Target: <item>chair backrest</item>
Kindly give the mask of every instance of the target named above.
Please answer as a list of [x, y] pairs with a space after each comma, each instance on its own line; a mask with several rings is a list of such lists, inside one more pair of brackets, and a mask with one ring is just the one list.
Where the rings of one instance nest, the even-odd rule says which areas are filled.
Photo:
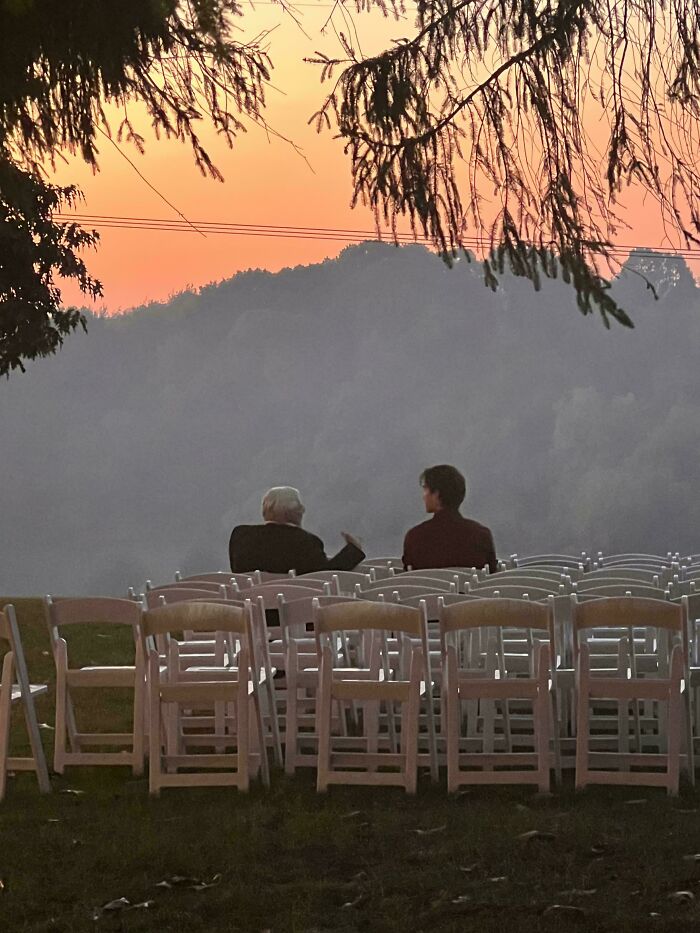
[[378, 557], [366, 558], [357, 566], [363, 568], [378, 567], [390, 567], [394, 566], [399, 567], [403, 566], [402, 558], [397, 556], [392, 557]]
[[63, 598], [55, 601], [48, 595], [45, 601], [49, 625], [58, 629], [63, 625], [92, 623], [136, 625], [140, 620], [142, 612], [140, 604], [129, 599], [104, 597]]
[[176, 582], [191, 585], [197, 585], [202, 582], [215, 583], [227, 585], [234, 583], [240, 589], [245, 589], [253, 585], [253, 580], [250, 575], [223, 571], [214, 571], [214, 572], [189, 575], [184, 577], [177, 571], [175, 577]]
[[663, 590], [658, 587], [648, 586], [642, 583], [636, 582], [627, 582], [618, 584], [608, 583], [601, 581], [601, 585], [590, 588], [585, 588], [581, 591], [588, 595], [596, 595], [602, 597], [624, 597], [628, 595], [634, 597], [653, 599], [661, 601], [668, 601], [670, 595], [667, 590]]
[[[377, 589], [381, 586], [386, 587], [397, 585], [398, 586], [419, 586], [429, 588], [436, 591], [457, 592], [457, 581], [454, 577], [451, 579], [447, 579], [435, 576], [408, 573], [395, 575], [369, 587], [365, 587], [365, 589]], [[355, 592], [358, 592], [357, 587]]]
[[415, 608], [420, 608], [421, 603], [425, 603], [427, 618], [432, 621], [438, 619], [438, 610], [439, 602], [442, 600], [445, 605], [451, 605], [455, 603], [467, 601], [479, 600], [481, 598], [476, 594], [452, 593], [435, 592], [414, 596], [410, 596], [399, 599], [400, 605], [411, 606]]
[[189, 631], [196, 632], [210, 632], [214, 631], [229, 632], [247, 636], [250, 629], [250, 604], [247, 600], [244, 607], [228, 604], [187, 601], [163, 606], [146, 611], [143, 615], [140, 626], [144, 638], [168, 633]]
[[403, 633], [415, 638], [425, 638], [425, 614], [422, 610], [391, 603], [372, 602], [361, 600], [348, 600], [341, 603], [321, 606], [320, 603], [314, 606], [314, 624], [317, 640], [323, 635], [341, 631], [356, 631], [373, 630]]
[[298, 637], [305, 633], [309, 624], [313, 624], [313, 617], [314, 605], [327, 606], [341, 604], [355, 601], [353, 597], [341, 595], [323, 595], [317, 594], [311, 597], [307, 596], [296, 599], [287, 599], [280, 597], [278, 601], [278, 608], [280, 627], [293, 637]]
[[584, 592], [598, 589], [602, 587], [617, 586], [621, 587], [630, 586], [635, 587], [640, 586], [659, 588], [659, 578], [656, 576], [651, 580], [629, 576], [625, 575], [624, 571], [620, 571], [618, 575], [605, 576], [607, 575], [596, 576], [589, 574], [574, 582], [573, 589], [574, 592]]
[[440, 607], [439, 617], [441, 630], [444, 634], [455, 631], [480, 627], [491, 628], [504, 628], [539, 629], [553, 635], [553, 611], [550, 603], [536, 603], [523, 600], [522, 599], [484, 599], [459, 602], [448, 605], [443, 603]]
[[585, 629], [602, 628], [608, 629], [653, 628], [675, 631], [684, 636], [687, 630], [685, 619], [687, 611], [687, 603], [672, 603], [667, 601], [631, 596], [617, 596], [581, 602], [574, 600], [572, 612], [573, 629], [576, 635]]
[[477, 595], [487, 598], [518, 600], [541, 601], [552, 595], [560, 595], [559, 587], [535, 586], [514, 584], [513, 585], [500, 584], [491, 586], [480, 585], [476, 587], [469, 586], [468, 593], [472, 595]]
[[538, 575], [529, 575], [525, 570], [518, 574], [514, 573], [500, 574], [480, 580], [470, 580], [466, 588], [466, 592], [475, 592], [484, 588], [492, 589], [498, 587], [517, 587], [523, 589], [530, 587], [546, 590], [557, 595], [564, 592], [569, 592], [573, 586], [570, 578], [562, 575], [550, 577], [545, 577]]
[[534, 565], [543, 566], [570, 567], [578, 570], [580, 564], [585, 565], [587, 559], [585, 553], [580, 556], [561, 554], [543, 554], [525, 556], [513, 555], [511, 559], [514, 567], [521, 567]]
[[369, 573], [360, 573], [353, 571], [327, 570], [297, 576], [295, 579], [301, 584], [325, 582], [330, 583], [331, 591], [341, 595], [352, 593], [356, 584], [363, 586], [371, 586], [371, 577]]
[[654, 568], [647, 568], [616, 565], [599, 568], [590, 571], [581, 579], [584, 581], [620, 578], [635, 580], [638, 582], [645, 581], [652, 585], [658, 585], [658, 581], [660, 576], [660, 569]]
[[146, 580], [145, 588], [147, 592], [166, 589], [200, 589], [220, 595], [230, 589], [238, 590], [237, 584], [229, 582], [215, 582], [202, 580], [196, 581], [174, 581], [154, 586], [150, 580]]
[[162, 605], [163, 600], [168, 605], [173, 604], [211, 597], [216, 598], [223, 595], [219, 586], [216, 593], [206, 588], [194, 587], [176, 586], [166, 587], [168, 586], [155, 589], [146, 590], [145, 596], [146, 604], [148, 609], [152, 609]]
[[433, 581], [439, 585], [433, 586], [429, 585], [404, 585], [393, 583], [388, 583], [366, 590], [356, 589], [355, 595], [358, 600], [374, 602], [375, 601], [396, 602], [412, 596], [425, 596], [433, 593], [444, 594], [454, 593], [454, 590], [446, 589], [440, 586], [438, 581]]
[[612, 566], [616, 564], [642, 565], [652, 563], [662, 567], [667, 564], [674, 558], [670, 551], [665, 556], [646, 553], [621, 553], [610, 555], [604, 555], [599, 551], [596, 560], [598, 567], [603, 567]]
[[257, 601], [261, 599], [266, 609], [276, 609], [279, 595], [283, 596], [286, 600], [292, 600], [319, 595], [330, 595], [330, 585], [324, 581], [317, 584], [299, 585], [290, 581], [277, 583], [271, 583], [255, 586], [245, 593], [246, 598]]
[[512, 578], [517, 579], [523, 578], [528, 579], [541, 579], [556, 583], [564, 582], [568, 580], [572, 579], [568, 572], [563, 572], [557, 568], [519, 567], [498, 571], [493, 574], [489, 574], [482, 582], [490, 583], [494, 584], [502, 580], [507, 581]]

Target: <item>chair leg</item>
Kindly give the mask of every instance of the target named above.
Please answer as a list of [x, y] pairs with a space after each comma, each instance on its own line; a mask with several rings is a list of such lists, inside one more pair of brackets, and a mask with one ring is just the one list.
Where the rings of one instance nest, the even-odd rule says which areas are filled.
[[132, 762], [132, 773], [136, 776], [143, 775], [144, 765], [144, 686], [143, 675], [139, 672], [138, 665], [135, 674], [133, 715]]
[[447, 785], [448, 794], [456, 792], [459, 786], [459, 745], [461, 718], [459, 687], [457, 679], [456, 660], [452, 653], [448, 653], [446, 673], [443, 677], [443, 692], [446, 696], [446, 714], [445, 718], [446, 732]]
[[7, 761], [9, 746], [9, 739], [11, 708], [11, 696], [13, 677], [13, 668], [12, 655], [9, 651], [5, 656], [2, 673], [2, 685], [0, 689], [0, 801], [4, 800], [7, 778]]
[[589, 722], [589, 707], [587, 679], [583, 670], [576, 699], [577, 712], [576, 721], [576, 765], [575, 786], [577, 790], [585, 787], [587, 783], [588, 770]]
[[66, 719], [67, 693], [65, 672], [59, 664], [57, 668], [55, 725], [54, 742], [54, 771], [59, 774], [64, 774], [67, 733]]
[[681, 728], [680, 721], [682, 714], [680, 698], [680, 691], [672, 688], [667, 705], [668, 759], [668, 782], [667, 789], [669, 795], [674, 796], [678, 795], [679, 784]]
[[538, 788], [541, 794], [548, 792], [550, 788], [550, 738], [549, 734], [550, 712], [550, 705], [547, 684], [540, 683], [537, 697], [533, 704], [536, 749], [538, 758]]
[[405, 756], [404, 760], [405, 774], [405, 785], [407, 793], [415, 795], [417, 788], [417, 780], [418, 762], [417, 758], [418, 744], [418, 725], [420, 701], [418, 676], [412, 677], [408, 702], [403, 704], [402, 715], [402, 728], [401, 735], [402, 751]]
[[328, 788], [328, 780], [330, 769], [330, 731], [332, 698], [331, 693], [331, 675], [332, 659], [324, 654], [321, 666], [317, 696], [316, 719], [316, 731], [318, 738], [317, 787], [317, 792], [326, 792]]
[[[155, 674], [151, 671], [149, 687], [149, 794], [157, 796], [160, 792], [160, 779], [162, 763], [161, 758], [161, 741], [160, 700], [159, 689], [157, 681], [158, 671], [156, 666]], [[152, 680], [155, 675], [156, 681]]]

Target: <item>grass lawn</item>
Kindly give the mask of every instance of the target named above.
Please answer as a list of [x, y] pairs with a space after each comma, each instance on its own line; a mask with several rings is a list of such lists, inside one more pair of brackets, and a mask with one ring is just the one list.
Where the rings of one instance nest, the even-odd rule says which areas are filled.
[[[424, 779], [414, 799], [395, 789], [332, 788], [328, 796], [316, 796], [311, 770], [291, 780], [275, 773], [269, 793], [256, 785], [248, 796], [231, 789], [164, 790], [160, 799], [149, 799], [146, 780], [134, 780], [126, 768], [72, 768], [53, 780], [54, 794], [39, 796], [33, 774], [12, 777], [0, 814], [0, 932], [77, 931], [256, 931], [322, 933], [329, 931], [480, 931], [661, 931], [700, 930], [700, 862], [688, 857], [700, 851], [700, 796], [688, 791], [671, 801], [659, 790], [593, 788], [577, 796], [570, 788], [541, 800], [528, 788], [478, 788], [453, 798]], [[53, 683], [53, 668], [39, 600], [15, 600], [32, 681]], [[108, 637], [78, 644], [86, 660], [117, 660], [121, 646]], [[95, 712], [112, 727], [124, 717], [125, 703], [100, 708], [89, 698]], [[123, 897], [140, 907], [104, 913], [99, 907]], [[53, 725], [51, 698], [38, 701], [39, 720]], [[15, 720], [15, 748], [22, 746], [22, 722]], [[53, 732], [43, 729], [49, 761]], [[197, 891], [191, 881], [172, 881], [174, 876], [208, 884]], [[524, 835], [534, 830], [547, 835], [533, 838]]]

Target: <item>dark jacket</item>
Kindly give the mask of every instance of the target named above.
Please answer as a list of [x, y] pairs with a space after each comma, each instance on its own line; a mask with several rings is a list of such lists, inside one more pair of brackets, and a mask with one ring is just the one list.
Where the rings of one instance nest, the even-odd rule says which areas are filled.
[[475, 521], [463, 517], [458, 510], [441, 509], [426, 521], [410, 529], [405, 536], [403, 554], [404, 567], [414, 569], [454, 567], [475, 567], [479, 569], [488, 564], [491, 574], [497, 570], [497, 562], [492, 534], [488, 528]]
[[258, 570], [274, 573], [286, 573], [292, 569], [301, 574], [322, 570], [352, 570], [365, 556], [364, 552], [351, 544], [347, 544], [332, 558], [327, 558], [321, 539], [298, 526], [270, 522], [258, 525], [241, 525], [234, 528], [231, 535], [229, 545], [230, 564], [232, 572], [246, 572]]

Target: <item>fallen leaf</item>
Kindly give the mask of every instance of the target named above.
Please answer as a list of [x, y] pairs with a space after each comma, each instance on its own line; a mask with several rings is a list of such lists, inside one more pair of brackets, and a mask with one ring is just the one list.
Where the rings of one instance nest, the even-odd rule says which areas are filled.
[[677, 808], [673, 808], [673, 812], [681, 814], [688, 814], [695, 813], [699, 812], [697, 808], [691, 808], [685, 809]]
[[357, 810], [341, 815], [339, 819], [342, 820], [346, 820], [356, 818], [362, 814], [362, 810]]
[[496, 876], [486, 879], [490, 882], [495, 883], [504, 882], [508, 880], [507, 876]]
[[516, 803], [514, 808], [520, 812], [530, 812], [528, 807], [525, 805], [521, 803]]
[[446, 830], [447, 826], [448, 825], [444, 824], [433, 828], [425, 829], [420, 828], [412, 830], [417, 834], [423, 836], [433, 835], [442, 832]]
[[550, 841], [556, 839], [556, 835], [555, 833], [534, 829], [520, 834], [516, 837], [520, 840], [525, 841], [537, 841], [535, 840]]
[[696, 853], [683, 856], [683, 860], [693, 862], [700, 862], [700, 853]]
[[151, 909], [157, 907], [156, 901], [152, 900], [147, 900], [130, 906], [129, 910], [130, 909]]
[[362, 891], [351, 901], [346, 902], [342, 904], [341, 909], [345, 910], [354, 908], [360, 906], [364, 901], [368, 899], [368, 895], [366, 892]]
[[585, 915], [585, 911], [580, 907], [572, 905], [557, 904], [553, 904], [544, 909], [542, 916], [558, 917], [569, 916], [573, 918], [581, 918]]
[[605, 843], [600, 843], [592, 846], [590, 850], [590, 854], [594, 856], [599, 857], [606, 854], [610, 852], [611, 846]]
[[583, 889], [571, 888], [573, 889], [558, 892], [557, 896], [564, 897], [572, 897], [591, 896], [597, 893], [597, 889], [593, 888], [589, 889]]
[[634, 799], [629, 799], [624, 801], [625, 805], [631, 805], [629, 806], [639, 805], [643, 805], [648, 803], [648, 798], [636, 798]]
[[0, 879], [0, 893], [5, 891], [5, 883], [3, 879]]
[[450, 900], [452, 904], [457, 905], [463, 904], [471, 900], [471, 896], [467, 894], [464, 894]]
[[59, 793], [62, 794], [68, 795], [81, 796], [85, 794], [84, 790], [70, 788], [60, 789]]
[[222, 876], [219, 872], [212, 877], [211, 881], [207, 882], [202, 882], [193, 886], [194, 891], [202, 891], [220, 884], [222, 879]]
[[695, 901], [695, 896], [692, 891], [684, 890], [679, 890], [668, 895], [667, 899], [673, 903], [681, 905], [686, 905]]
[[104, 912], [114, 912], [119, 911], [131, 906], [130, 902], [126, 897], [121, 897], [105, 904], [100, 908]]
[[479, 867], [479, 863], [474, 863], [468, 866], [459, 866], [459, 870], [464, 873], [467, 874], [471, 873]]
[[55, 728], [49, 724], [44, 722], [42, 722], [38, 724], [39, 729], [44, 730], [51, 731], [55, 731]]

